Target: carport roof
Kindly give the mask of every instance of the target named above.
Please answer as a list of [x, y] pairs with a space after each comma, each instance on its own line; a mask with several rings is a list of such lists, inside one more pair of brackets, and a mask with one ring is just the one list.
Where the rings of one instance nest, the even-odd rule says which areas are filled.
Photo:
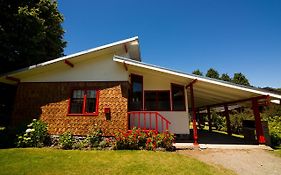
[[[185, 73], [169, 69], [162, 67], [141, 62], [118, 56], [114, 56], [113, 60], [120, 63], [125, 64], [129, 68], [127, 69], [133, 68], [137, 68], [144, 71], [147, 70], [153, 71], [160, 74], [165, 75], [170, 75], [177, 76], [183, 78], [187, 85], [191, 83], [192, 81], [197, 80], [193, 87], [194, 91], [195, 101], [195, 108], [201, 107], [212, 106], [231, 103], [253, 98], [263, 96], [269, 96], [271, 102], [275, 103], [280, 104], [281, 95], [266, 91], [258, 88], [239, 85], [233, 83], [201, 76]], [[190, 96], [190, 92], [188, 89], [188, 96]], [[189, 106], [190, 108], [190, 101]]]

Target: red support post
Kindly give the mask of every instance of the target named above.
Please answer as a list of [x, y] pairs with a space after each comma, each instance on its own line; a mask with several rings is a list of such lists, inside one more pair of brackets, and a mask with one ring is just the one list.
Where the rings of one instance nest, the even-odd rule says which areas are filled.
[[156, 130], [158, 133], [158, 120], [157, 113], [155, 114], [156, 126]]
[[194, 95], [193, 88], [193, 84], [190, 84], [190, 89], [191, 101], [192, 113], [193, 129], [194, 145], [198, 145], [198, 135], [197, 131], [196, 118], [196, 113], [195, 104]]
[[146, 128], [146, 112], [144, 112], [143, 117], [144, 126], [143, 126], [145, 130]]
[[164, 127], [163, 118], [161, 118], [162, 131], [163, 133], [164, 131]]
[[152, 125], [151, 112], [149, 112], [150, 122], [150, 129], [152, 129]]
[[212, 132], [212, 120], [211, 116], [210, 107], [207, 107], [208, 123], [209, 127], [209, 132]]
[[257, 99], [253, 99], [252, 102], [252, 107], [255, 119], [256, 130], [258, 142], [260, 144], [265, 144], [266, 142], [264, 135], [263, 129], [262, 127], [260, 114], [259, 109], [258, 103]]
[[231, 124], [229, 114], [228, 106], [226, 105], [224, 105], [225, 113], [227, 128], [227, 132], [230, 137], [232, 134], [231, 128]]
[[138, 128], [140, 128], [140, 112], [138, 112]]

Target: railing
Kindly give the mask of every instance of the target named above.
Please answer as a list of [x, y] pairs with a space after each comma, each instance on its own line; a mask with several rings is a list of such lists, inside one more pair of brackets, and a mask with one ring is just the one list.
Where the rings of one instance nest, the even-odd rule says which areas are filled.
[[169, 121], [159, 113], [155, 111], [130, 111], [132, 112], [128, 112], [129, 122], [129, 128], [132, 129], [135, 127], [140, 128], [143, 130], [155, 130], [158, 132], [163, 132], [167, 130], [169, 130], [169, 125], [172, 123]]

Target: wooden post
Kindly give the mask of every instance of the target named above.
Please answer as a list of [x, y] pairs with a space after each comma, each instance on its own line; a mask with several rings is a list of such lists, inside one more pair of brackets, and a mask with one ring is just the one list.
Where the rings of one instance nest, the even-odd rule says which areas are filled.
[[196, 117], [196, 113], [195, 104], [194, 95], [193, 88], [193, 84], [191, 84], [190, 87], [191, 101], [192, 113], [193, 129], [194, 145], [198, 145], [198, 136], [197, 132]]
[[210, 108], [208, 105], [207, 109], [208, 121], [209, 128], [209, 132], [212, 132], [212, 122], [211, 115]]
[[228, 106], [226, 105], [224, 105], [225, 113], [227, 128], [227, 132], [230, 137], [232, 134], [230, 121], [229, 114]]
[[257, 99], [253, 99], [252, 102], [252, 107], [255, 119], [256, 130], [257, 138], [259, 144], [265, 144], [266, 141], [265, 140], [263, 129], [262, 127], [260, 115], [258, 103]]

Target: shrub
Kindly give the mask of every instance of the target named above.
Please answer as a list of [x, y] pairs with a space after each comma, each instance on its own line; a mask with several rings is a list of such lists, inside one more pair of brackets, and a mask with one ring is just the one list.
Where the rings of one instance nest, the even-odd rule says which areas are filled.
[[101, 140], [102, 142], [102, 137], [103, 133], [101, 129], [96, 127], [97, 126], [95, 126], [87, 137], [88, 138], [86, 138], [91, 146], [92, 147], [99, 147]]
[[73, 136], [70, 132], [67, 132], [63, 133], [61, 136], [60, 134], [59, 141], [59, 146], [63, 149], [72, 149], [73, 143], [74, 145], [74, 140]]
[[47, 124], [46, 124], [42, 121], [41, 120], [33, 119], [33, 121], [28, 125], [26, 130], [23, 134], [18, 136], [17, 141], [17, 146], [20, 147], [42, 147], [47, 144], [48, 144], [49, 138], [49, 136], [47, 132]]
[[126, 132], [120, 131], [115, 133], [116, 145], [116, 149], [124, 149], [135, 150], [142, 149], [151, 150], [155, 150], [158, 148], [164, 148], [167, 150], [173, 150], [174, 135], [169, 132], [159, 133], [155, 131], [151, 131], [147, 132], [140, 130], [142, 129], [133, 128], [133, 130], [131, 131]]

